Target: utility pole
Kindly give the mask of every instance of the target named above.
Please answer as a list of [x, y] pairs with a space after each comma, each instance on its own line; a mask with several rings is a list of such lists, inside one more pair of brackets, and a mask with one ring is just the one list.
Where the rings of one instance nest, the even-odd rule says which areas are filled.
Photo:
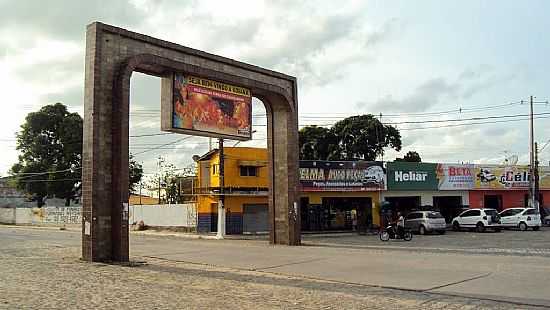
[[535, 205], [535, 209], [536, 207], [538, 213], [540, 213], [540, 205], [539, 200], [540, 196], [539, 191], [540, 193], [539, 176], [539, 171], [538, 150], [538, 145], [539, 144], [535, 143], [535, 152], [534, 157], [535, 155], [534, 180], [534, 195], [536, 204]]
[[161, 202], [161, 186], [162, 168], [162, 164], [163, 160], [161, 156], [159, 154], [158, 161], [159, 174], [158, 185], [158, 203], [160, 206]]
[[529, 192], [529, 207], [533, 208], [537, 208], [538, 203], [537, 202], [536, 192], [535, 187], [535, 154], [534, 131], [533, 105], [533, 96], [530, 96], [530, 112], [529, 123], [530, 127], [529, 132], [529, 143], [530, 165], [529, 172], [530, 180], [529, 185], [530, 183]]
[[223, 141], [222, 137], [219, 140], [219, 192], [218, 211], [218, 215], [217, 232], [216, 237], [219, 239], [223, 239], [225, 235], [225, 219], [224, 196], [224, 188], [225, 184], [224, 179], [224, 150]]
[[139, 185], [139, 204], [142, 205], [142, 183], [140, 180]]

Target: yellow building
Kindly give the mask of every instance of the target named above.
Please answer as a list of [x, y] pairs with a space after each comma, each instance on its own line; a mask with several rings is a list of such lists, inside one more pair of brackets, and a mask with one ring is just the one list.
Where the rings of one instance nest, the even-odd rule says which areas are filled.
[[[267, 150], [261, 148], [235, 147], [224, 147], [224, 184], [223, 203], [226, 214], [226, 233], [231, 234], [269, 232], [267, 202], [268, 187]], [[197, 231], [202, 232], [213, 232], [217, 230], [217, 210], [219, 201], [222, 197], [220, 193], [220, 158], [219, 150], [215, 149], [202, 156], [197, 160], [198, 170], [198, 183], [196, 188], [198, 213]]]
[[[372, 225], [379, 225], [379, 210], [380, 192], [384, 187], [385, 178], [381, 163], [352, 162], [301, 161], [299, 174], [302, 187], [300, 202], [302, 231], [319, 231], [364, 230]], [[268, 189], [267, 149], [262, 148], [242, 148], [226, 147], [224, 151], [224, 205], [226, 212], [226, 233], [231, 234], [269, 232], [267, 199]], [[198, 185], [196, 190], [198, 206], [198, 223], [197, 228], [199, 232], [213, 232], [217, 230], [217, 210], [220, 197], [220, 158], [218, 150], [213, 150], [198, 159]]]

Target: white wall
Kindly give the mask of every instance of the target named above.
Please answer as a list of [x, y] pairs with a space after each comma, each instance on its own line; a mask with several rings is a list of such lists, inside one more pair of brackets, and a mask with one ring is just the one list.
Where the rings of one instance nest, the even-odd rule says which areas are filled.
[[469, 205], [469, 196], [468, 191], [387, 191], [381, 193], [381, 198], [383, 202], [386, 197], [394, 197], [417, 196], [421, 196], [421, 206], [428, 205], [433, 205], [433, 197], [442, 196], [462, 196], [462, 205]]
[[15, 224], [15, 208], [5, 207], [0, 207], [0, 224]]
[[129, 209], [129, 223], [131, 224], [143, 221], [145, 225], [151, 226], [188, 227], [196, 227], [196, 208], [195, 204], [175, 204], [171, 205], [131, 205]]
[[81, 224], [81, 207], [59, 207], [27, 208], [9, 208], [0, 208], [0, 223], [5, 224], [27, 225], [32, 224], [40, 225], [41, 224]]

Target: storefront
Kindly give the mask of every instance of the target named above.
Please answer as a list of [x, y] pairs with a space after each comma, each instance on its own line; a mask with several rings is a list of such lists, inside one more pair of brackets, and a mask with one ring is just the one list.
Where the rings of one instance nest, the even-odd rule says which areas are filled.
[[[474, 188], [470, 192], [470, 206], [473, 208], [492, 208], [501, 211], [504, 209], [515, 207], [527, 207], [529, 204], [529, 183], [530, 179], [528, 166], [479, 165], [474, 168], [475, 181]], [[539, 174], [540, 178], [539, 183], [541, 191], [538, 200], [541, 207], [547, 206], [550, 202], [550, 174], [547, 167], [541, 167]]]
[[473, 181], [471, 170], [471, 166], [467, 165], [439, 164], [431, 163], [389, 162], [387, 165], [387, 191], [382, 194], [383, 201], [387, 202], [393, 216], [398, 212], [406, 214], [414, 210], [435, 210], [441, 212], [448, 222], [469, 204], [469, 197], [468, 190], [472, 187]]
[[379, 203], [382, 191], [385, 187], [385, 173], [381, 162], [367, 162], [357, 161], [353, 162], [333, 161], [300, 161], [300, 181], [302, 189], [300, 202], [301, 208], [301, 219], [302, 231], [316, 232], [321, 231], [356, 231], [363, 232], [375, 225], [379, 225]]

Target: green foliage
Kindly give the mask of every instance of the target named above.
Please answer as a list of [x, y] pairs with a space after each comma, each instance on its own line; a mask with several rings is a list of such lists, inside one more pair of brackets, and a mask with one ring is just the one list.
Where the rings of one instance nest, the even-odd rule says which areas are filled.
[[17, 136], [17, 149], [20, 153], [18, 162], [12, 166], [11, 172], [18, 175], [16, 179], [17, 187], [33, 195], [40, 204], [44, 197], [54, 195], [59, 198], [72, 199], [80, 186], [81, 170], [82, 130], [82, 118], [76, 113], [70, 113], [64, 105], [59, 103], [42, 107], [38, 112], [29, 113]]
[[396, 158], [395, 162], [396, 161], [415, 162], [421, 162], [421, 158], [419, 154], [415, 151], [410, 151], [402, 158]]
[[[17, 163], [12, 166], [11, 173], [16, 176], [14, 180], [18, 189], [32, 195], [40, 205], [44, 197], [50, 197], [65, 198], [67, 202], [77, 194], [81, 184], [81, 176], [83, 120], [77, 113], [70, 113], [62, 102], [42, 107], [38, 112], [29, 113], [17, 136], [17, 149], [20, 153]], [[139, 183], [143, 174], [143, 167], [130, 156], [129, 172], [130, 176], [129, 188], [131, 192], [135, 184]]]
[[384, 154], [384, 148], [390, 147], [398, 151], [401, 150], [401, 137], [398, 129], [390, 125], [384, 125], [374, 116], [368, 114], [349, 117], [338, 122], [330, 129], [316, 126], [309, 126], [305, 127], [300, 130], [300, 159], [319, 160], [367, 160], [371, 161], [376, 160], [377, 156]]
[[136, 190], [136, 186], [141, 180], [143, 176], [143, 168], [141, 164], [135, 161], [133, 156], [131, 153], [129, 156], [129, 192], [131, 193], [135, 191]]
[[340, 156], [340, 151], [338, 144], [337, 137], [331, 129], [315, 126], [308, 126], [301, 129], [299, 132], [300, 158], [308, 160], [326, 159], [327, 160], [337, 160]]

